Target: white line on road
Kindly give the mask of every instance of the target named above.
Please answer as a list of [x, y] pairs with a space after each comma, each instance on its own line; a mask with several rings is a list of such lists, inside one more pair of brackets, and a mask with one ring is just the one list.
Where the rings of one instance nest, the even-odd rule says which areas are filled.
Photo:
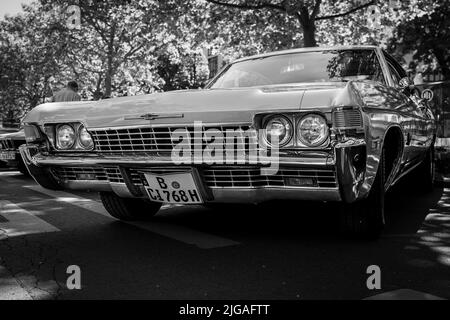
[[[181, 242], [196, 246], [202, 249], [211, 249], [239, 245], [240, 243], [232, 240], [194, 230], [183, 226], [151, 221], [153, 222], [126, 222], [128, 224]], [[39, 186], [25, 186], [23, 187], [52, 197], [54, 201], [70, 204], [101, 215], [113, 219], [106, 211], [101, 203], [94, 200], [85, 198], [63, 191], [56, 191], [45, 189]]]
[[0, 221], [0, 230], [2, 231], [1, 238], [20, 236], [39, 233], [56, 232], [61, 230], [41, 219], [31, 213], [8, 201], [4, 200], [0, 200], [0, 215], [8, 221], [4, 222]]

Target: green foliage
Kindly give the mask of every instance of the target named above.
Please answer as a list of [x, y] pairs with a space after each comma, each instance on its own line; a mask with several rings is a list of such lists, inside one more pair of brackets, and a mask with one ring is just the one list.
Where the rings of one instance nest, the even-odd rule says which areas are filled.
[[18, 118], [26, 111], [43, 102], [48, 90], [53, 75], [58, 74], [63, 70], [65, 64], [66, 52], [64, 37], [65, 33], [55, 26], [47, 21], [45, 17], [39, 15], [39, 8], [37, 4], [25, 8], [24, 14], [6, 18], [0, 22], [0, 54], [1, 58], [0, 71], [1, 78], [0, 95], [0, 113], [9, 118]]
[[395, 36], [390, 42], [389, 47], [398, 57], [402, 57], [408, 54], [413, 54], [414, 59], [409, 68], [414, 70], [419, 63], [423, 64], [426, 69], [422, 71], [432, 71], [436, 70], [441, 71], [445, 79], [450, 81], [450, 10], [448, 0], [440, 0], [427, 3], [423, 3], [421, 7], [417, 7], [415, 15], [406, 19], [396, 29]]

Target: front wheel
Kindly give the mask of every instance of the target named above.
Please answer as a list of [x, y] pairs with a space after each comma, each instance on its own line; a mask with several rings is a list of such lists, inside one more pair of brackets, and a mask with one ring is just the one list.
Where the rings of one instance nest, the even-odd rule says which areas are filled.
[[369, 240], [373, 240], [378, 239], [385, 225], [384, 211], [385, 195], [385, 164], [384, 149], [383, 151], [380, 160], [378, 171], [369, 194], [367, 198], [350, 204], [343, 204], [341, 207], [341, 228], [344, 233], [361, 238]]
[[125, 221], [138, 221], [147, 220], [154, 216], [161, 208], [162, 204], [143, 199], [134, 199], [122, 198], [110, 192], [101, 192], [100, 197], [103, 205], [110, 215], [117, 219]]
[[19, 156], [18, 163], [17, 167], [20, 173], [21, 172], [23, 175], [28, 176], [29, 176], [29, 173], [27, 168], [26, 167], [25, 162], [24, 164], [23, 160], [21, 156]]

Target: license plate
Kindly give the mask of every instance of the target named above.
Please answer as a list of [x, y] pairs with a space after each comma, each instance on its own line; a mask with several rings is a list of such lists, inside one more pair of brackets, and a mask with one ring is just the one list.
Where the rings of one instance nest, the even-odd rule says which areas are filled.
[[175, 204], [198, 204], [203, 203], [200, 192], [199, 192], [191, 172], [186, 173], [179, 173], [158, 175], [147, 173], [144, 174], [148, 184], [146, 190], [150, 200], [157, 202]]
[[14, 151], [0, 151], [0, 160], [15, 160], [15, 156], [16, 156]]

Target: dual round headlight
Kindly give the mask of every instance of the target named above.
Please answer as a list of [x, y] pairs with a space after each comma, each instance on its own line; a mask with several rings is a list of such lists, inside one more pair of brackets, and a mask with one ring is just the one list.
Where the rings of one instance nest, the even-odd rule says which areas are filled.
[[76, 131], [73, 126], [68, 124], [57, 126], [56, 131], [56, 147], [61, 150], [65, 150], [76, 149], [77, 145], [77, 141], [81, 149], [86, 149], [88, 150], [93, 148], [94, 144], [91, 136], [84, 126], [80, 125]]
[[86, 149], [92, 149], [94, 145], [94, 143], [92, 137], [85, 127], [84, 126], [80, 126], [79, 131], [79, 141], [82, 146]]
[[327, 140], [328, 136], [328, 126], [325, 119], [321, 115], [315, 114], [311, 114], [313, 115], [308, 115], [300, 119], [297, 126], [297, 139], [302, 143], [307, 146], [312, 147], [316, 147], [321, 145]]
[[[322, 145], [327, 140], [329, 135], [328, 126], [325, 118], [318, 114], [309, 114], [299, 119], [296, 124], [296, 139], [298, 144], [310, 147], [317, 147]], [[280, 148], [286, 145], [294, 138], [294, 127], [290, 119], [282, 115], [277, 115], [268, 119], [265, 123], [264, 128], [266, 131], [265, 137], [266, 141], [269, 145], [278, 145]]]
[[271, 145], [285, 146], [292, 138], [293, 134], [293, 127], [290, 120], [283, 116], [274, 116], [267, 121], [265, 125], [266, 135], [265, 135], [267, 142]]

